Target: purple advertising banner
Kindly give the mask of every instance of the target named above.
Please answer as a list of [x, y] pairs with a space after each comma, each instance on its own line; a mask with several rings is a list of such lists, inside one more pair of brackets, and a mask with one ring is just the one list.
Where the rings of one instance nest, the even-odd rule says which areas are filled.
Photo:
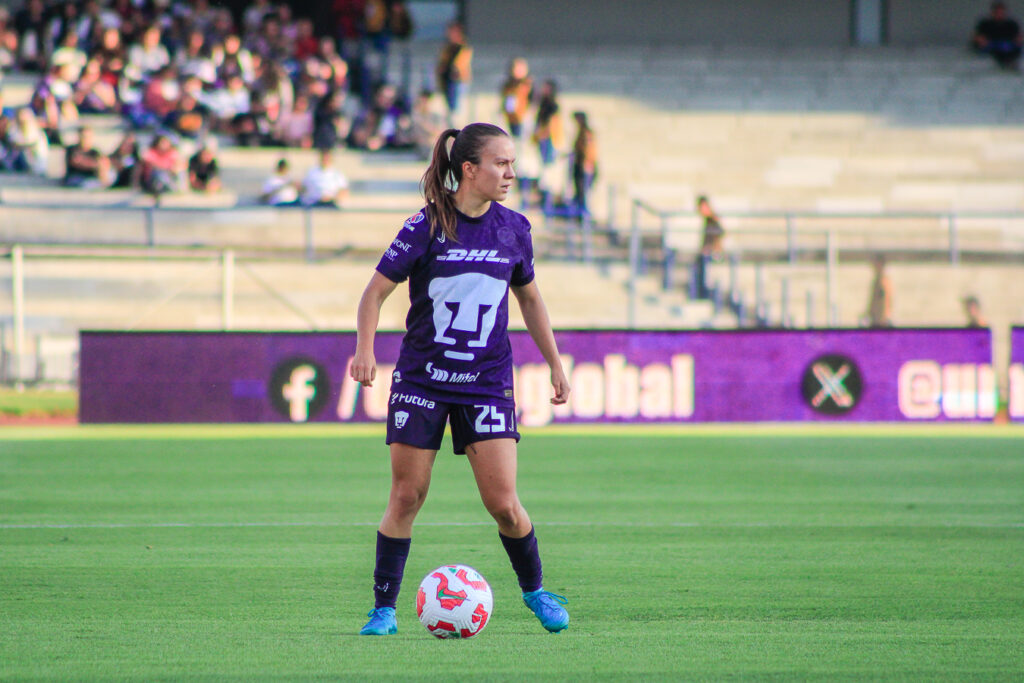
[[[564, 422], [947, 421], [990, 420], [996, 413], [996, 383], [991, 364], [991, 332], [985, 329], [717, 331], [560, 331], [555, 334], [573, 390], [569, 405], [551, 406], [550, 372], [526, 332], [512, 332], [516, 396], [521, 425], [534, 426]], [[84, 423], [189, 422], [361, 422], [386, 420], [392, 372], [402, 333], [379, 333], [376, 338], [377, 380], [370, 390], [348, 378], [348, 367], [355, 350], [355, 333], [96, 332], [82, 332], [80, 363], [80, 420]], [[1014, 358], [1024, 358], [1024, 333], [1014, 330]], [[448, 373], [434, 371], [438, 383]]]
[[1011, 420], [1024, 421], [1024, 327], [1013, 327], [1011, 331], [1011, 353], [1008, 383], [1008, 415]]

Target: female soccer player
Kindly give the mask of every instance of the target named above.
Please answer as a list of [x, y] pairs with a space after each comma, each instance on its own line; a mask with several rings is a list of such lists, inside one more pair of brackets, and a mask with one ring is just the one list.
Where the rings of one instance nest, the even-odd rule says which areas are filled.
[[477, 122], [462, 129], [447, 129], [438, 139], [422, 183], [427, 206], [407, 221], [380, 261], [359, 303], [357, 348], [351, 368], [352, 379], [370, 387], [376, 374], [373, 344], [381, 306], [398, 284], [408, 278], [411, 304], [390, 395], [386, 442], [390, 445], [392, 479], [388, 504], [378, 531], [374, 582], [375, 605], [361, 635], [389, 635], [397, 632], [395, 606], [410, 546], [413, 521], [427, 494], [433, 465], [446, 425], [450, 422], [455, 454], [467, 454], [484, 505], [497, 523], [500, 537], [522, 589], [524, 601], [548, 631], [557, 632], [569, 626], [564, 598], [543, 590], [541, 562], [533, 526], [516, 492], [517, 433], [513, 393], [511, 348], [507, 332], [509, 287], [518, 300], [528, 331], [550, 367], [554, 404], [566, 403], [571, 388], [562, 367], [547, 311], [535, 282], [530, 225], [525, 217], [501, 205], [514, 180], [514, 142], [501, 128]]

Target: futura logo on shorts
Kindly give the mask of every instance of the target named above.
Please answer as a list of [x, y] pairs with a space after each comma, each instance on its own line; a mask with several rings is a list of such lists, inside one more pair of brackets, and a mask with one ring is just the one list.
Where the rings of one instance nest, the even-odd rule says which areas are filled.
[[430, 375], [430, 381], [437, 382], [463, 384], [475, 382], [479, 377], [480, 373], [460, 372], [453, 372], [448, 370], [435, 367], [433, 362], [428, 362], [425, 367], [426, 372]]
[[391, 394], [390, 403], [393, 405], [401, 403], [415, 405], [429, 409], [433, 409], [436, 405], [435, 401], [411, 394], [407, 394], [395, 392]]

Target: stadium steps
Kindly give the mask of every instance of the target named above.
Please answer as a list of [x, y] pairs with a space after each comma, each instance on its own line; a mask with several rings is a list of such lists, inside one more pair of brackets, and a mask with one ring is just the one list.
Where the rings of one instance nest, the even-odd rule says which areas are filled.
[[[218, 254], [161, 256], [109, 253], [103, 258], [31, 255], [25, 258], [25, 311], [30, 330], [66, 334], [80, 328], [138, 329], [221, 329], [224, 325], [222, 306], [223, 268]], [[232, 327], [236, 329], [352, 329], [360, 296], [373, 271], [376, 260], [328, 259], [312, 262], [238, 258], [235, 263]], [[624, 288], [614, 286], [593, 266], [571, 263], [537, 263], [537, 278], [556, 327], [623, 327], [627, 320], [627, 297]], [[383, 329], [403, 329], [408, 299], [403, 285], [386, 303], [380, 320]], [[11, 319], [11, 302], [6, 294], [0, 298], [0, 319]], [[9, 260], [0, 260], [0, 282], [11, 278]]]

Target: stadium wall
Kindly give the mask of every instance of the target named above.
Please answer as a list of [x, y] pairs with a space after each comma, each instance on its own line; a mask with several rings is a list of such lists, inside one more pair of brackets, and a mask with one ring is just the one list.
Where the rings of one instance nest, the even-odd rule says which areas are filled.
[[[520, 0], [515, 3], [501, 3], [490, 0], [467, 0], [466, 15], [471, 41], [479, 43], [556, 44], [599, 45], [688, 45], [843, 46], [851, 44], [853, 0], [736, 0], [721, 3], [702, 0], [567, 0], [559, 3], [546, 0]], [[988, 2], [971, 0], [883, 0], [889, 45], [965, 44], [976, 19], [987, 11]]]
[[988, 11], [989, 2], [968, 0], [889, 0], [889, 43], [895, 45], [927, 45], [934, 44], [967, 46], [969, 37], [978, 19]]

